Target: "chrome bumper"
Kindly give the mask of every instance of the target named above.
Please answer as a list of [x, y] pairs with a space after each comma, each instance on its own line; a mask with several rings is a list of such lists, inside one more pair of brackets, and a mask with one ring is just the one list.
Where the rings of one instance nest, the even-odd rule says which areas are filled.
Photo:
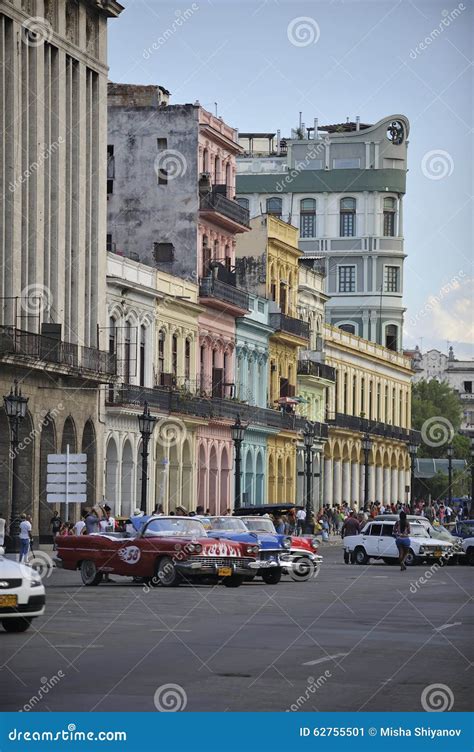
[[181, 572], [190, 576], [208, 575], [218, 575], [218, 570], [224, 568], [232, 568], [232, 575], [246, 575], [255, 574], [260, 567], [260, 562], [253, 561], [245, 565], [238, 563], [232, 563], [224, 565], [219, 565], [211, 561], [205, 563], [201, 562], [184, 561], [175, 564], [176, 568]]

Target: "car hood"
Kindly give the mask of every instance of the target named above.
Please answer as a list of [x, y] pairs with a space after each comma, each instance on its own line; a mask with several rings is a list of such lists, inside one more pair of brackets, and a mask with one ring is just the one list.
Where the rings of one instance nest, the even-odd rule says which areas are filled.
[[27, 579], [31, 579], [33, 575], [37, 576], [37, 572], [31, 567], [0, 555], [0, 579], [5, 578], [13, 579], [18, 578]]
[[263, 549], [269, 549], [282, 548], [282, 540], [286, 537], [275, 534], [267, 533], [237, 533], [209, 530], [211, 531], [207, 531], [207, 535], [212, 538], [218, 538], [231, 540], [249, 544], [258, 544]]
[[424, 546], [428, 545], [445, 546], [452, 546], [453, 544], [443, 539], [437, 538], [415, 536], [411, 536], [411, 540], [413, 540]]

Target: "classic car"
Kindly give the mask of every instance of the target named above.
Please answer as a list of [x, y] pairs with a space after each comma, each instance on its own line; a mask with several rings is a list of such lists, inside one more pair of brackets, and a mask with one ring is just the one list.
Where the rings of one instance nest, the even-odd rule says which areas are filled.
[[[414, 515], [408, 514], [407, 517], [409, 523], [414, 522], [424, 527], [429, 537], [443, 540], [452, 544], [456, 542], [452, 533], [445, 527], [437, 523], [432, 524], [428, 518], [420, 515]], [[377, 515], [374, 519], [377, 521], [396, 521], [400, 518], [398, 514], [387, 514], [389, 513]]]
[[221, 538], [259, 546], [259, 559], [260, 567], [254, 575], [261, 577], [266, 584], [276, 584], [280, 581], [282, 572], [280, 564], [280, 557], [283, 552], [289, 549], [291, 543], [288, 536], [280, 536], [276, 534], [275, 530], [251, 532], [241, 519], [229, 516], [215, 517], [207, 517], [203, 522], [208, 536], [214, 538]]
[[[345, 562], [351, 561], [362, 565], [368, 563], [370, 559], [381, 559], [387, 564], [396, 563], [399, 555], [393, 532], [395, 521], [391, 520], [375, 520], [367, 523], [359, 534], [344, 537], [343, 541], [344, 549], [344, 558]], [[410, 522], [410, 549], [405, 561], [406, 566], [410, 566], [422, 561], [438, 561], [443, 564], [448, 562], [454, 549], [453, 544], [440, 539], [435, 539], [427, 535], [425, 527], [417, 522]]]
[[32, 619], [43, 615], [45, 608], [45, 590], [40, 576], [34, 568], [26, 564], [16, 562], [4, 556], [4, 542], [5, 520], [0, 519], [0, 620], [5, 632], [24, 632], [29, 628]]
[[271, 505], [257, 505], [249, 507], [242, 507], [233, 513], [243, 521], [250, 532], [260, 533], [270, 533], [276, 535], [279, 539], [283, 550], [280, 556], [280, 562], [283, 573], [288, 573], [296, 580], [306, 580], [311, 574], [315, 572], [322, 562], [322, 556], [318, 555], [319, 540], [313, 535], [288, 535], [276, 533], [275, 527], [270, 515], [284, 514], [295, 509], [295, 505], [287, 504], [273, 504]]
[[458, 520], [449, 528], [452, 535], [459, 538], [472, 538], [474, 535], [474, 520], [470, 519], [464, 520]]
[[469, 565], [474, 566], [474, 536], [469, 538], [464, 538], [462, 541], [462, 546], [466, 556], [465, 557], [466, 561]]
[[89, 535], [56, 537], [57, 551], [56, 566], [72, 570], [80, 569], [82, 580], [85, 585], [99, 585], [105, 573], [144, 579], [152, 585], [177, 586], [183, 581], [200, 581], [212, 584], [222, 581], [228, 587], [236, 587], [242, 584], [245, 576], [260, 569], [257, 560], [259, 549], [258, 543], [239, 543], [220, 538], [216, 539], [208, 538], [202, 523], [194, 518], [171, 516], [150, 516], [140, 527], [139, 531], [122, 533], [96, 533]]

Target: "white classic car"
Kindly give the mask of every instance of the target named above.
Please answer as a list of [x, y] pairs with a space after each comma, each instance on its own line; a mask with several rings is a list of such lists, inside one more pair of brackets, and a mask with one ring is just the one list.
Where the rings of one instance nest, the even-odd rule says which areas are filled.
[[0, 519], [0, 620], [3, 628], [8, 632], [22, 632], [28, 629], [33, 618], [43, 615], [45, 608], [45, 590], [41, 578], [35, 569], [26, 564], [22, 564], [5, 557], [3, 548], [4, 538], [5, 520]]
[[[348, 536], [343, 538], [344, 552], [344, 560], [354, 562], [362, 565], [368, 563], [370, 559], [381, 559], [387, 563], [396, 563], [399, 555], [393, 532], [395, 521], [383, 520], [368, 522], [358, 535]], [[443, 564], [448, 562], [451, 550], [454, 554], [454, 548], [452, 544], [443, 540], [433, 538], [428, 536], [424, 527], [417, 522], [410, 522], [410, 551], [405, 561], [406, 565], [412, 565], [425, 560], [437, 560]]]
[[470, 537], [462, 540], [462, 546], [464, 551], [466, 555], [466, 561], [469, 565], [474, 566], [474, 537]]

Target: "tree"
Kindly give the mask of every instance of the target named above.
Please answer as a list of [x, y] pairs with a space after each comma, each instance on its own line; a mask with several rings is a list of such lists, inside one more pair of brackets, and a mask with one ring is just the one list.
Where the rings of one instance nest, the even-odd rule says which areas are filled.
[[455, 458], [469, 459], [469, 438], [458, 433], [462, 419], [462, 407], [457, 393], [446, 383], [433, 380], [421, 380], [412, 386], [412, 427], [422, 433], [422, 442], [419, 449], [418, 456], [435, 458], [446, 457], [446, 448], [449, 443], [453, 444]]

